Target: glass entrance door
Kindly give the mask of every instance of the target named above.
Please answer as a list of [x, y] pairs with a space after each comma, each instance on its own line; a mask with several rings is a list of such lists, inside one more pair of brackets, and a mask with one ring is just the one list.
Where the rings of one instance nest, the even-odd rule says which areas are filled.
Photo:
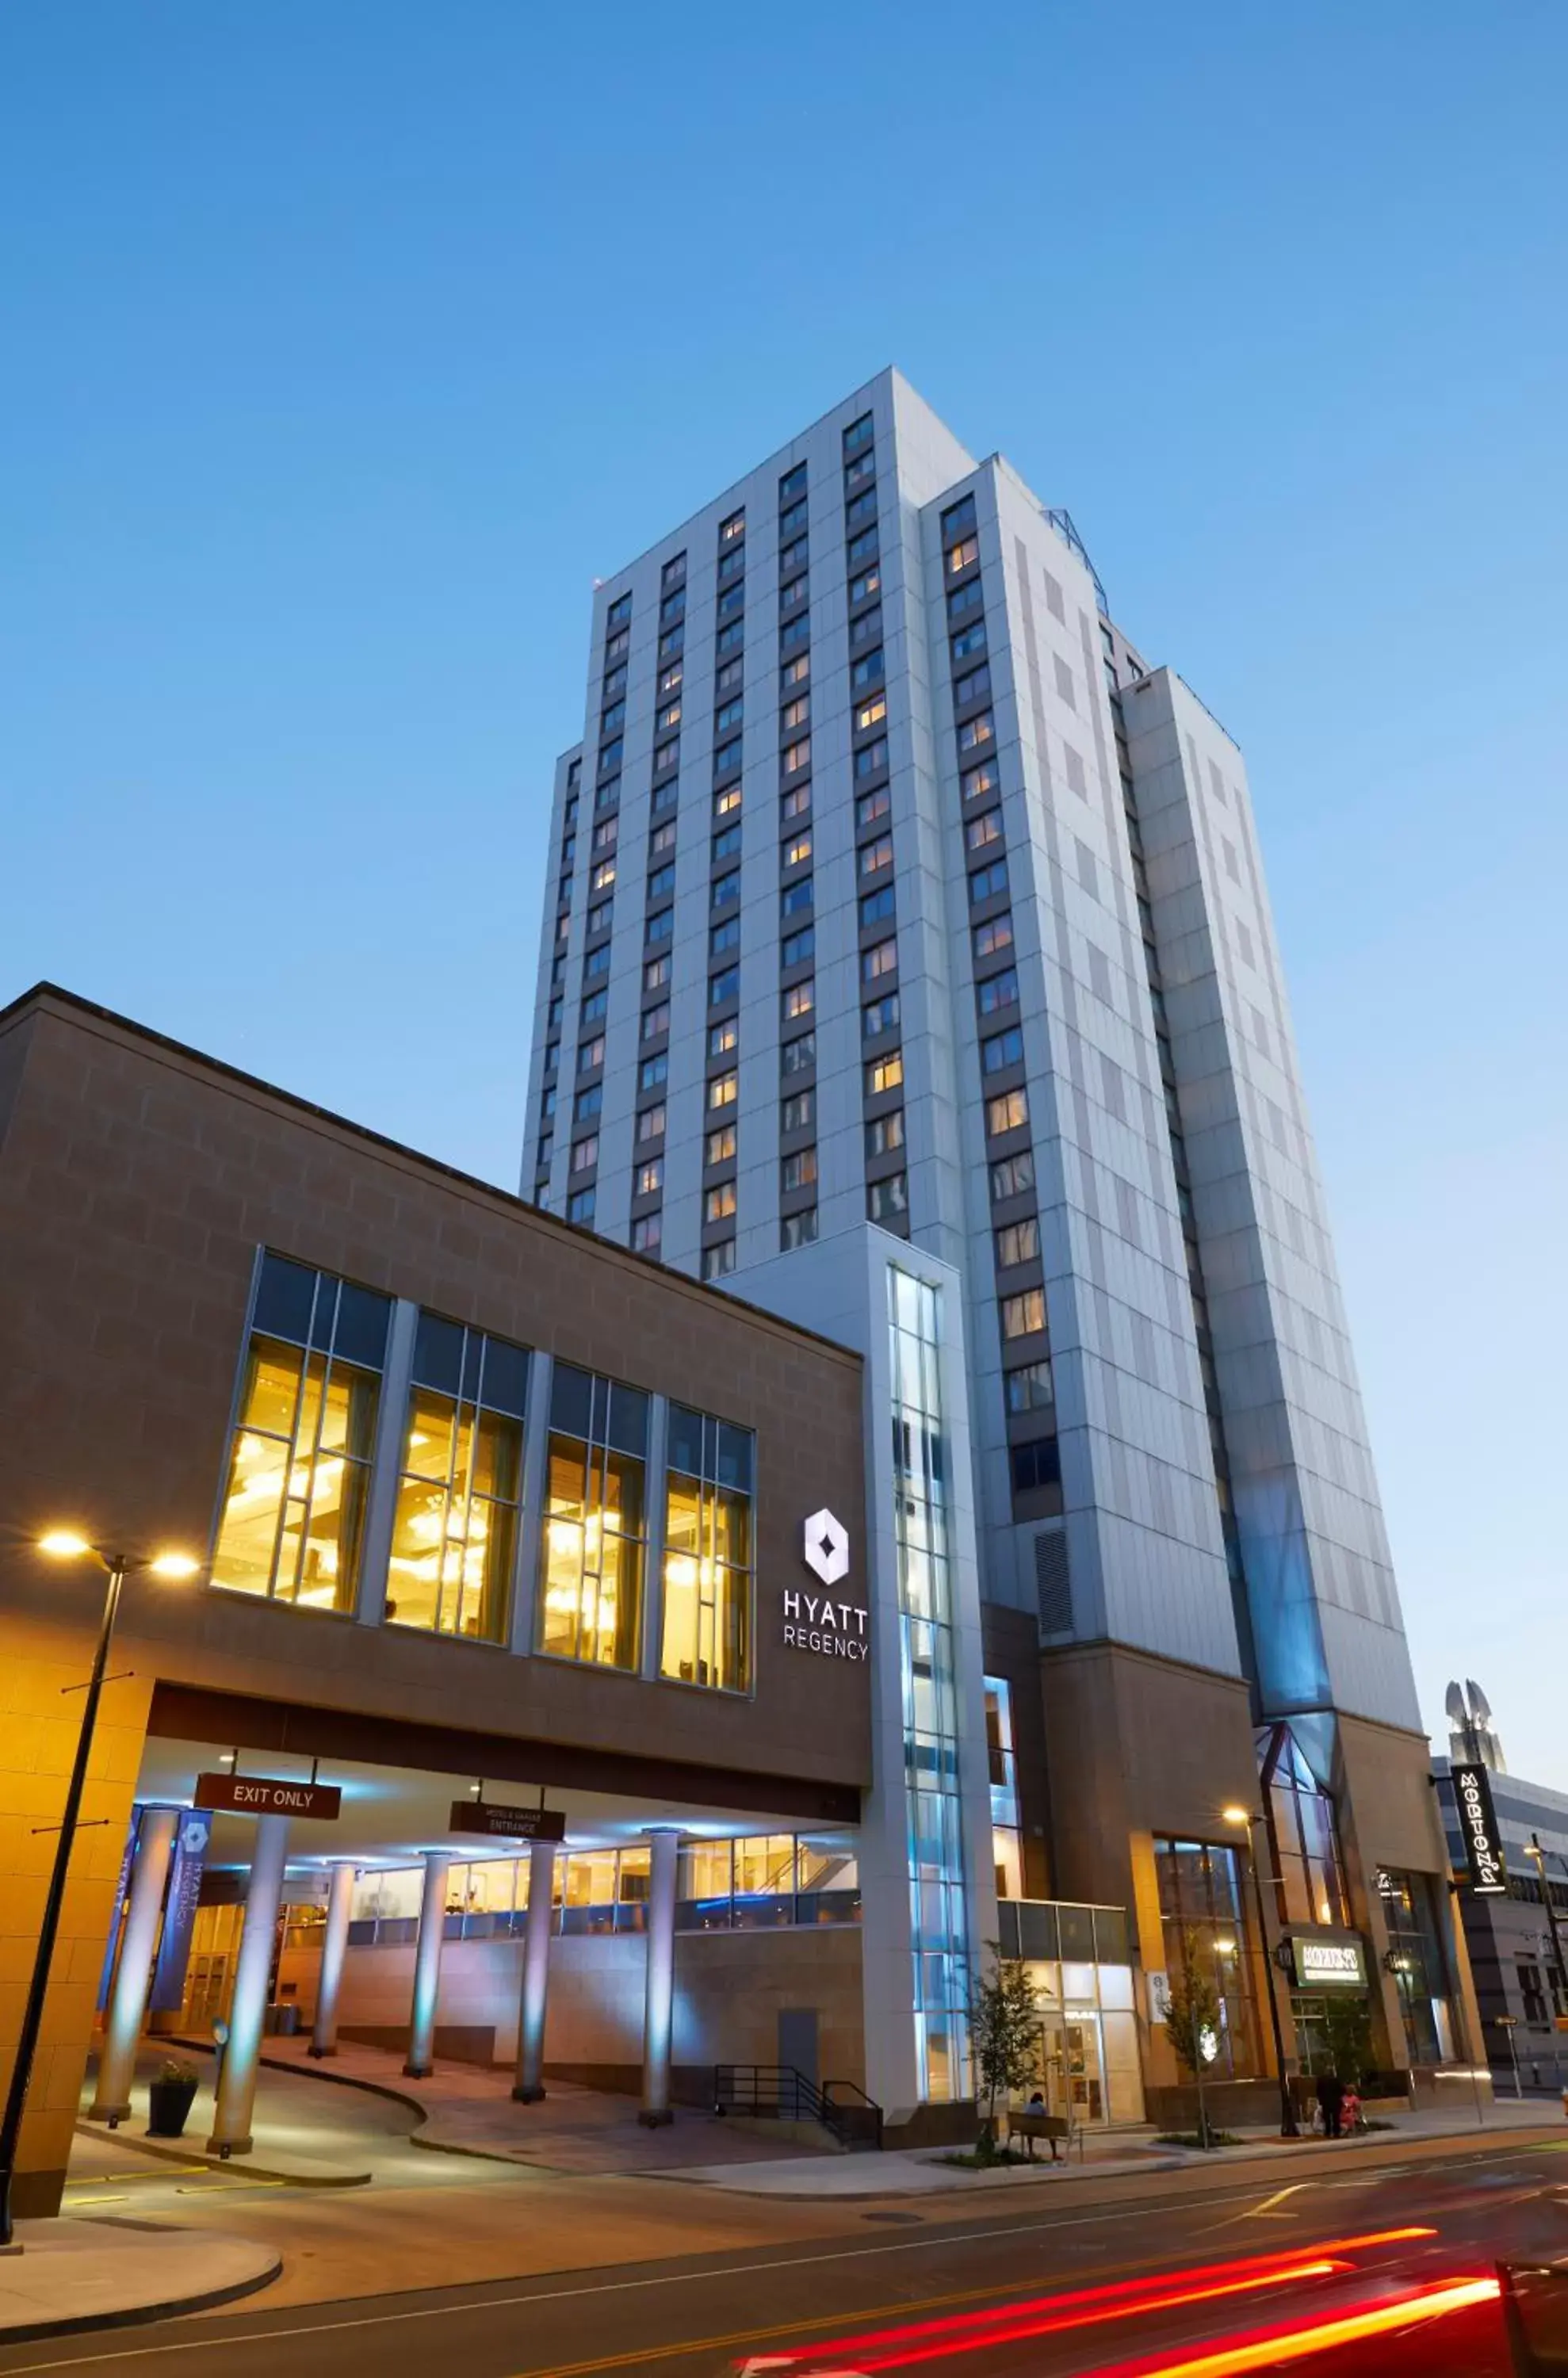
[[1050, 2012], [1043, 2027], [1045, 2098], [1049, 2111], [1070, 2120], [1075, 2124], [1102, 2124], [1107, 2118], [1103, 2049], [1098, 2012], [1092, 2009], [1069, 2007], [1060, 2013]]

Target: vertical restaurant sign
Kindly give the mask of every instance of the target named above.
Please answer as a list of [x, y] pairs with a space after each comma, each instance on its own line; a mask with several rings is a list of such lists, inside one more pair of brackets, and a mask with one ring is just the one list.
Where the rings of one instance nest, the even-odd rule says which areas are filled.
[[1461, 1832], [1471, 1886], [1478, 1895], [1503, 1895], [1507, 1890], [1506, 1873], [1487, 1770], [1484, 1765], [1465, 1763], [1451, 1769]]
[[192, 1934], [212, 1821], [211, 1811], [188, 1809], [180, 1812], [171, 1865], [162, 1931], [148, 2005], [152, 2012], [177, 2011], [183, 2003]]

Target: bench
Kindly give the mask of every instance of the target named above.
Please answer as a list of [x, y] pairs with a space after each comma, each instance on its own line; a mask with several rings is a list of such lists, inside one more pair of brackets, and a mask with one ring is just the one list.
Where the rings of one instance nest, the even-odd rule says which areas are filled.
[[1010, 2134], [1027, 2141], [1030, 2159], [1033, 2159], [1035, 2140], [1044, 2140], [1050, 2144], [1052, 2161], [1057, 2161], [1058, 2142], [1070, 2142], [1070, 2125], [1066, 2118], [1038, 2109], [1027, 2109], [1009, 2116]]

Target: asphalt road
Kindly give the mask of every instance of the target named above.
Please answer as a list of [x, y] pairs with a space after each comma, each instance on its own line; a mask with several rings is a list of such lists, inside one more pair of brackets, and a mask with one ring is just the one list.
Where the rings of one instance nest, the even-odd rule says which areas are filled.
[[[981, 2206], [847, 2205], [837, 2234], [752, 2251], [400, 2294], [392, 2271], [384, 2296], [266, 2312], [264, 2297], [232, 2312], [0, 2351], [0, 2373], [72, 2371], [106, 2378], [322, 2378], [373, 2372], [382, 2378], [581, 2378], [646, 2370], [677, 2378], [716, 2378], [750, 2361], [799, 2352], [821, 2368], [917, 2360], [995, 2378], [1108, 2369], [1127, 2357], [1225, 2334], [1260, 2321], [1317, 2316], [1339, 2280], [1318, 2277], [1258, 2290], [1234, 2266], [1326, 2249], [1332, 2242], [1418, 2226], [1437, 2234], [1356, 2251], [1361, 2291], [1393, 2273], [1425, 2279], [1485, 2271], [1499, 2253], [1568, 2253], [1568, 2146], [1487, 2149], [1367, 2165], [1277, 2188], [1271, 2174], [1177, 2189], [1151, 2180], [1112, 2204], [1076, 2204], [1064, 2194], [1032, 2206], [1013, 2191]], [[1166, 2274], [1156, 2295], [1192, 2294], [1178, 2274], [1224, 2265], [1246, 2290], [1042, 2333], [1064, 2296]], [[947, 2326], [923, 2329], [923, 2339], [865, 2346], [866, 2333], [978, 2316], [981, 2341], [955, 2354]], [[1478, 2374], [1495, 2366], [1476, 2345], [1453, 2363], [1429, 2343], [1410, 2368]], [[1391, 2372], [1406, 2366], [1390, 2350], [1369, 2366]]]

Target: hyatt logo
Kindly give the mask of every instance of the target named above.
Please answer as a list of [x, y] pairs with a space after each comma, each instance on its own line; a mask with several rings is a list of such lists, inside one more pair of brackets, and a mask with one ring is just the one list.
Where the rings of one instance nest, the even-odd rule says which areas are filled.
[[848, 1531], [828, 1509], [823, 1508], [804, 1521], [802, 1552], [805, 1564], [825, 1586], [835, 1585], [847, 1576], [850, 1565]]

